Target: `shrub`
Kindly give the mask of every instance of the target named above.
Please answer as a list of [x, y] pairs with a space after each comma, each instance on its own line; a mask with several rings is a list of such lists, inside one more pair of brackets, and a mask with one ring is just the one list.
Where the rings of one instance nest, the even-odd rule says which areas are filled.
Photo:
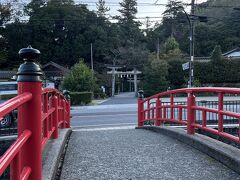
[[73, 92], [78, 92], [93, 91], [96, 85], [95, 81], [95, 77], [92, 77], [92, 73], [88, 66], [81, 60], [80, 62], [76, 64], [71, 68], [71, 72], [64, 78], [63, 87], [63, 88]]
[[74, 105], [83, 105], [88, 104], [92, 101], [93, 93], [91, 92], [70, 92], [71, 100], [71, 104]]

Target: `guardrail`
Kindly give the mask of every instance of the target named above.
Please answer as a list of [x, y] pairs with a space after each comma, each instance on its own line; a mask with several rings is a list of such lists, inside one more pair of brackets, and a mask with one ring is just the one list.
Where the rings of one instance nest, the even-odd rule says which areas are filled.
[[16, 109], [18, 109], [18, 137], [8, 150], [0, 157], [0, 177], [10, 164], [10, 179], [17, 180], [21, 179], [22, 180], [29, 179], [36, 180], [40, 180], [42, 176], [42, 152], [47, 142], [51, 138], [55, 139], [58, 138], [58, 128], [70, 128], [70, 98], [66, 99], [57, 89], [46, 89], [42, 88], [42, 82], [41, 80], [42, 72], [39, 66], [33, 60], [39, 56], [40, 52], [37, 50], [30, 47], [19, 50], [20, 57], [24, 59], [25, 62], [20, 66], [17, 74], [18, 76], [18, 96], [15, 97], [7, 101], [0, 105], [0, 115], [1, 119], [7, 114]]
[[[234, 119], [238, 121], [238, 129], [240, 125], [240, 112], [239, 114], [240, 109], [234, 109], [229, 108], [229, 104], [224, 104], [224, 95], [240, 95], [240, 89], [236, 88], [189, 88], [187, 89], [181, 89], [169, 91], [157, 94], [148, 98], [144, 99], [141, 93], [138, 100], [138, 127], [144, 126], [144, 123], [148, 121], [153, 121], [154, 125], [159, 126], [164, 122], [174, 123], [187, 126], [187, 133], [193, 135], [196, 129], [201, 129], [206, 132], [220, 136], [235, 142], [240, 143], [240, 129], [237, 136], [232, 135], [224, 131], [224, 123], [229, 119]], [[203, 105], [205, 103], [196, 103], [196, 97], [201, 93], [210, 93], [213, 95], [217, 96], [217, 104], [213, 106], [208, 107]], [[210, 117], [211, 114], [217, 121], [217, 129], [208, 126], [208, 122], [207, 117]], [[174, 98], [178, 96], [185, 97], [185, 101], [181, 103], [176, 103]], [[201, 114], [201, 117], [200, 121], [196, 121], [196, 113]], [[169, 102], [167, 103], [162, 100], [167, 97], [169, 98]]]

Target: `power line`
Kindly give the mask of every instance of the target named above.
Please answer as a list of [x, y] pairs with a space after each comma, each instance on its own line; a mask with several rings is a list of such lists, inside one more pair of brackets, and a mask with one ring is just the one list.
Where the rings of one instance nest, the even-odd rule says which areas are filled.
[[[199, 9], [203, 9], [220, 8], [240, 8], [240, 6], [226, 5], [207, 5], [200, 3], [201, 4], [196, 4], [195, 7]], [[139, 3], [135, 6], [138, 7], [142, 7], [149, 6], [147, 7], [158, 6], [165, 6], [168, 4], [164, 3]], [[73, 5], [85, 5], [90, 7], [95, 6], [97, 2], [89, 2], [75, 1], [75, 4]], [[30, 3], [24, 2], [15, 2], [11, 1], [13, 2], [4, 2], [0, 4], [5, 5], [9, 4], [7, 3], [13, 3], [11, 4], [25, 6], [29, 4]], [[106, 2], [106, 6], [113, 7], [118, 7], [120, 6], [119, 3], [115, 2]], [[191, 6], [191, 4], [185, 3], [182, 5], [187, 6]], [[51, 4], [50, 5], [59, 4], [56, 2], [51, 2]], [[47, 4], [46, 2], [45, 6]], [[49, 4], [47, 5], [49, 6]], [[58, 8], [57, 6], [56, 8]]]

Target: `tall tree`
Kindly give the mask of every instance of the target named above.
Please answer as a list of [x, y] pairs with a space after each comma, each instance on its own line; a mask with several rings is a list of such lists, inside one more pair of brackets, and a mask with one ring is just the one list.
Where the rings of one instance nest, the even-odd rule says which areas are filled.
[[135, 0], [122, 0], [124, 1], [119, 3], [121, 7], [122, 8], [118, 10], [121, 14], [122, 15], [121, 18], [119, 18], [120, 23], [135, 24], [134, 18], [135, 18], [138, 11], [137, 10], [137, 1]]
[[[143, 43], [142, 43], [144, 38], [143, 34], [139, 28], [140, 24], [135, 18], [136, 18], [137, 8], [137, 1], [135, 0], [123, 0], [120, 4], [120, 9], [118, 10], [121, 14], [122, 15], [117, 17], [119, 21], [121, 43], [121, 47], [118, 48], [120, 53], [121, 60], [121, 64], [135, 65], [141, 63], [137, 61], [139, 60], [139, 61], [144, 58], [139, 59], [138, 52], [142, 52], [141, 53], [145, 52]], [[126, 54], [131, 55], [127, 57], [126, 58]]]
[[211, 59], [213, 63], [217, 64], [221, 63], [221, 62], [223, 59], [222, 51], [221, 50], [221, 46], [217, 45], [217, 47], [216, 45], [211, 55]]
[[136, 18], [137, 10], [137, 1], [135, 0], [124, 0], [118, 4], [120, 4], [120, 9], [118, 10], [121, 14], [122, 15], [117, 17], [119, 21], [120, 27], [122, 29], [123, 35], [125, 37], [121, 37], [126, 41], [130, 41], [134, 43], [134, 41], [136, 41], [140, 38], [141, 34], [139, 28], [140, 24], [139, 22], [134, 20]]
[[4, 64], [7, 60], [7, 41], [5, 37], [4, 38], [5, 27], [4, 28], [5, 23], [7, 23], [11, 18], [11, 4], [9, 3], [5, 4], [0, 4], [0, 49], [1, 47], [0, 52], [0, 66]]
[[172, 37], [169, 37], [165, 43], [163, 45], [164, 52], [165, 54], [169, 54], [175, 51], [180, 51], [179, 48], [179, 44], [174, 37], [170, 36]]
[[143, 75], [144, 73], [143, 88], [146, 96], [150, 96], [156, 94], [156, 93], [166, 91], [169, 85], [169, 83], [167, 79], [168, 73], [168, 65], [165, 61], [161, 59], [161, 60], [156, 59], [156, 55], [154, 54], [150, 54], [149, 57], [148, 63], [144, 66]]
[[11, 4], [9, 3], [5, 4], [0, 4], [0, 26], [1, 26], [5, 23], [10, 20], [11, 14]]
[[106, 13], [111, 9], [108, 7], [106, 7], [105, 2], [105, 0], [99, 0], [97, 4], [96, 2], [97, 14], [99, 17], [105, 17]]
[[48, 0], [31, 0], [31, 1], [25, 8], [25, 10], [26, 14], [31, 15], [39, 9], [45, 5], [46, 5], [47, 1]]
[[170, 0], [169, 0], [166, 6], [166, 10], [163, 13], [163, 17], [164, 15], [163, 22], [164, 20], [167, 25], [169, 22], [171, 30], [170, 28], [171, 35], [175, 35], [176, 28], [175, 24], [176, 24], [177, 17], [179, 14], [179, 13], [183, 11], [183, 5], [182, 1]]

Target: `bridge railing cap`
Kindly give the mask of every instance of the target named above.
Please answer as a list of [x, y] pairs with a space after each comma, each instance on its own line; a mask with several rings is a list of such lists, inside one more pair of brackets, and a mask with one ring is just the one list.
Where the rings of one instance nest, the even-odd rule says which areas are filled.
[[20, 58], [21, 58], [25, 61], [32, 61], [40, 56], [40, 54], [41, 54], [39, 50], [37, 49], [32, 48], [30, 44], [27, 48], [23, 48], [19, 50], [19, 54], [18, 52]]

